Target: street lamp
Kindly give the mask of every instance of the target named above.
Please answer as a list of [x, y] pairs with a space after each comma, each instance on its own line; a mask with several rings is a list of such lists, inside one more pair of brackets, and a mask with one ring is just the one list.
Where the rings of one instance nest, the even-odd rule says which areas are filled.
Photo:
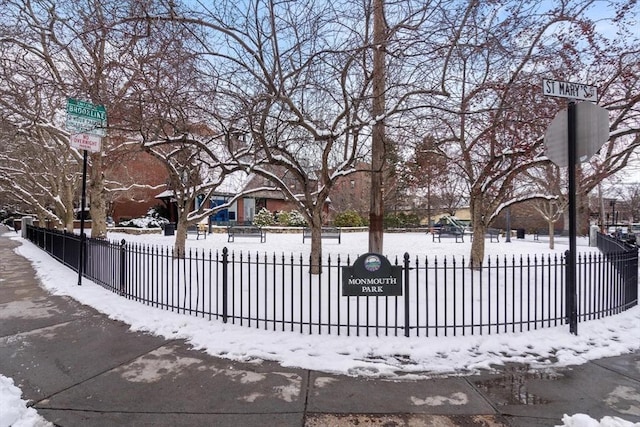
[[610, 226], [614, 226], [617, 222], [615, 212], [615, 208], [616, 200], [614, 199], [609, 202], [609, 203], [611, 207], [611, 214], [610, 219], [611, 217], [611, 222]]
[[511, 217], [510, 206], [508, 206], [506, 212], [506, 223], [507, 229], [506, 238], [505, 242], [511, 242]]

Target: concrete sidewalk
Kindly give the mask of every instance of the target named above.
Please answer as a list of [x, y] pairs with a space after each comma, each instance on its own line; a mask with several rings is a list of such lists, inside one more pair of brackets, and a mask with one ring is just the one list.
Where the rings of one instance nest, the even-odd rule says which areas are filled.
[[[560, 426], [563, 414], [585, 413], [596, 419], [614, 415], [640, 424], [640, 353], [604, 359], [553, 372], [530, 372], [521, 365], [508, 366], [496, 373], [466, 377], [453, 377], [416, 381], [394, 381], [361, 379], [301, 369], [290, 369], [271, 362], [240, 363], [213, 357], [193, 349], [185, 342], [130, 331], [128, 325], [115, 321], [69, 298], [50, 295], [40, 287], [30, 263], [12, 250], [20, 244], [4, 235], [0, 240], [0, 374], [12, 378], [40, 415], [59, 426], [435, 426]], [[0, 225], [0, 236], [8, 230]]]

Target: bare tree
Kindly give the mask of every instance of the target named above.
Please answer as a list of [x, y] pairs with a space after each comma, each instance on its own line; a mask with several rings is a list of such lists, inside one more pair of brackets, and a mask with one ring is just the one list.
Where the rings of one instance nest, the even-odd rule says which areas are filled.
[[[638, 48], [638, 33], [632, 20], [637, 20], [639, 12], [634, 2], [621, 1], [613, 3], [612, 16], [607, 19], [600, 18], [598, 22], [584, 18], [580, 31], [557, 33], [557, 40], [562, 45], [563, 54], [552, 64], [558, 79], [569, 69], [581, 70], [582, 75], [594, 76], [593, 84], [598, 87], [599, 99], [598, 104], [609, 111], [610, 124], [608, 141], [603, 141], [603, 145], [597, 154], [587, 161], [577, 166], [577, 177], [578, 231], [586, 234], [589, 223], [588, 196], [600, 183], [622, 171], [637, 154], [637, 150], [640, 145], [640, 114], [637, 107], [640, 100], [640, 52]], [[561, 109], [565, 107], [564, 102], [555, 100]], [[607, 31], [598, 31], [599, 26], [604, 26]]]
[[[139, 8], [140, 2], [99, 2], [76, 0], [61, 3], [49, 0], [30, 1], [24, 0], [2, 0], [0, 4], [4, 13], [0, 36], [0, 48], [8, 60], [2, 62], [4, 76], [11, 85], [7, 87], [0, 105], [6, 112], [3, 116], [17, 128], [29, 130], [31, 136], [38, 135], [38, 143], [60, 150], [58, 154], [61, 159], [71, 159], [70, 164], [77, 166], [83, 154], [68, 146], [70, 133], [65, 127], [65, 105], [68, 98], [77, 98], [106, 106], [109, 117], [119, 115], [118, 104], [127, 93], [132, 76], [127, 71], [127, 60], [140, 53], [134, 49], [140, 39], [146, 36], [146, 28], [126, 19]], [[105, 236], [106, 229], [105, 177], [108, 173], [108, 154], [118, 142], [104, 137], [101, 151], [90, 156], [89, 183], [89, 195], [91, 202], [92, 232], [93, 236]], [[70, 197], [53, 194], [53, 199], [67, 201]], [[68, 217], [58, 219], [69, 227]], [[77, 195], [75, 186], [71, 191], [73, 200]], [[53, 167], [48, 170], [53, 174], [60, 170]], [[51, 187], [52, 192], [59, 191]]]
[[[416, 29], [432, 18], [428, 5], [405, 1], [387, 5], [386, 16], [373, 14], [382, 3], [321, 3], [306, 1], [280, 3], [267, 0], [253, 0], [240, 6], [232, 2], [218, 2], [215, 9], [200, 8], [173, 18], [187, 25], [197, 25], [208, 33], [202, 39], [201, 52], [210, 58], [212, 81], [216, 82], [217, 112], [220, 122], [247, 130], [251, 135], [248, 149], [233, 156], [237, 165], [270, 180], [291, 201], [296, 203], [312, 228], [311, 261], [313, 271], [318, 271], [320, 265], [322, 213], [332, 188], [337, 180], [356, 171], [355, 165], [363, 161], [374, 162], [370, 171], [374, 176], [383, 169], [380, 160], [385, 158], [385, 150], [372, 150], [372, 144], [388, 144], [384, 131], [387, 120], [405, 110], [407, 99], [416, 93], [440, 92], [440, 77], [425, 79], [429, 72], [415, 72], [416, 53], [427, 44]], [[297, 181], [296, 191], [292, 191], [278, 171], [286, 170], [286, 176]], [[375, 16], [384, 21], [378, 21], [383, 31], [374, 36], [373, 32]], [[383, 221], [381, 212], [377, 208], [375, 223]], [[382, 241], [379, 237], [373, 247], [381, 251]], [[392, 94], [394, 102], [379, 102]], [[385, 66], [399, 72], [384, 74]], [[445, 8], [438, 5], [437, 10], [442, 14]]]
[[628, 216], [628, 220], [631, 222], [636, 222], [640, 221], [640, 183], [633, 183], [625, 186], [624, 191], [624, 199], [628, 205], [629, 209]]
[[[581, 63], [599, 50], [593, 46], [599, 42], [593, 35], [593, 23], [584, 15], [590, 2], [559, 2], [551, 10], [541, 4], [533, 5], [526, 2], [510, 2], [508, 14], [498, 14], [496, 4], [470, 3], [456, 44], [447, 51], [448, 70], [455, 73], [455, 78], [448, 82], [450, 97], [443, 102], [439, 111], [444, 112], [438, 121], [447, 127], [437, 127], [447, 133], [440, 138], [442, 150], [449, 156], [451, 163], [461, 171], [468, 183], [474, 235], [471, 252], [471, 265], [480, 265], [484, 256], [484, 235], [491, 221], [503, 209], [515, 200], [522, 200], [534, 195], [521, 192], [528, 187], [515, 185], [524, 172], [547, 161], [541, 154], [543, 147], [541, 138], [548, 122], [558, 109], [558, 100], [543, 99], [539, 83], [542, 77], [560, 78], [556, 73], [569, 68], [581, 69]], [[559, 47], [562, 54], [558, 58]]]
[[549, 237], [549, 248], [554, 250], [555, 242], [554, 238], [555, 230], [555, 223], [567, 212], [568, 202], [566, 183], [566, 179], [563, 179], [561, 171], [557, 166], [551, 163], [547, 163], [533, 170], [527, 171], [525, 181], [520, 185], [531, 185], [530, 191], [534, 209], [547, 221]]
[[[217, 190], [229, 176], [235, 174], [240, 181], [246, 181], [247, 173], [233, 166], [225, 166], [228, 158], [226, 134], [219, 134], [206, 138], [185, 133], [180, 137], [160, 139], [155, 141], [144, 141], [145, 149], [164, 164], [167, 169], [170, 183], [169, 188], [175, 201], [177, 209], [177, 223], [174, 250], [176, 255], [181, 256], [185, 254], [187, 227], [199, 222], [220, 210], [230, 207], [236, 200], [251, 193], [251, 191], [239, 191], [225, 203], [211, 207], [209, 201], [213, 199]], [[264, 187], [254, 188], [252, 192], [261, 191]]]
[[30, 212], [36, 215], [42, 225], [50, 219], [56, 227], [63, 227], [68, 231], [73, 232], [74, 208], [74, 197], [80, 178], [78, 164], [72, 153], [62, 147], [51, 147], [39, 137], [30, 138], [27, 132], [21, 133], [17, 132], [6, 138], [4, 148], [0, 153], [0, 186], [9, 190], [10, 198], [14, 201], [29, 207]]
[[445, 209], [449, 210], [453, 207], [457, 208], [464, 191], [456, 185], [450, 185], [455, 181], [455, 177], [451, 177], [451, 173], [446, 154], [441, 152], [434, 136], [430, 135], [425, 137], [413, 147], [413, 152], [407, 163], [408, 171], [414, 192], [420, 191], [425, 195], [427, 207], [426, 208], [427, 216], [430, 226], [434, 211]]
[[[209, 113], [229, 128], [238, 128], [247, 130], [247, 144], [238, 150], [230, 150], [234, 167], [265, 177], [291, 201], [296, 203], [312, 228], [312, 270], [319, 271], [321, 250], [320, 229], [322, 225], [324, 206], [335, 180], [355, 171], [356, 162], [367, 159], [368, 151], [365, 144], [369, 126], [360, 116], [371, 79], [361, 73], [368, 60], [354, 34], [334, 38], [330, 36], [345, 19], [330, 7], [319, 9], [310, 2], [276, 4], [272, 2], [253, 1], [239, 9], [235, 3], [225, 3], [215, 10], [203, 10], [196, 22], [211, 33], [202, 42], [200, 50], [210, 58], [210, 74], [216, 85], [216, 109], [209, 108]], [[287, 183], [291, 178], [298, 184], [293, 188]], [[185, 24], [192, 22], [185, 17]]]
[[75, 197], [80, 181], [80, 155], [68, 146], [68, 134], [54, 124], [59, 121], [59, 110], [63, 105], [55, 94], [46, 89], [42, 66], [37, 59], [27, 55], [7, 39], [11, 40], [12, 33], [8, 31], [0, 45], [3, 59], [0, 63], [0, 74], [3, 81], [0, 99], [0, 143], [3, 148], [0, 152], [0, 187], [4, 188], [11, 199], [29, 207], [30, 213], [36, 214], [43, 224], [45, 220], [51, 220], [56, 227], [64, 227], [68, 231], [73, 232], [74, 208]]

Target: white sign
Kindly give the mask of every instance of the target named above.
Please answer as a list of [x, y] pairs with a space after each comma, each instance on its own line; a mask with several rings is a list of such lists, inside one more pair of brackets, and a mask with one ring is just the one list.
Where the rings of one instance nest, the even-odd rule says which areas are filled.
[[71, 135], [70, 140], [70, 144], [71, 146], [80, 150], [86, 150], [92, 152], [99, 152], [101, 149], [101, 137], [93, 134], [80, 133]]
[[552, 96], [597, 102], [598, 100], [597, 88], [594, 86], [590, 86], [585, 84], [543, 79], [543, 94], [547, 96]]

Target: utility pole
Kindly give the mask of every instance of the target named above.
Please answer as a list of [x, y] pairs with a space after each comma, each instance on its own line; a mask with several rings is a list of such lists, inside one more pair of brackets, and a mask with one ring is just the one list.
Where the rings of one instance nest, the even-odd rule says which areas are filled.
[[384, 214], [383, 193], [383, 171], [385, 159], [385, 126], [384, 122], [385, 104], [385, 71], [386, 25], [384, 15], [384, 0], [373, 0], [373, 59], [372, 82], [373, 97], [372, 104], [372, 115], [375, 122], [373, 126], [372, 139], [371, 182], [370, 212], [369, 221], [369, 252], [376, 253], [383, 253], [383, 218]]

